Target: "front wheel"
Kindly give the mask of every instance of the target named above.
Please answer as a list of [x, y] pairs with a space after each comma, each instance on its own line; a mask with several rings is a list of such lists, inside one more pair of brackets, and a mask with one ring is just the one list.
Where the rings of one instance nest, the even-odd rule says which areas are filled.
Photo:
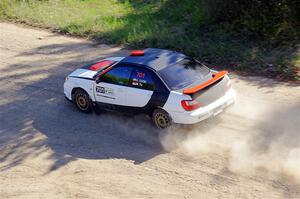
[[155, 126], [160, 129], [165, 129], [172, 125], [172, 120], [168, 113], [165, 111], [161, 109], [155, 109], [152, 115], [152, 120]]
[[79, 110], [86, 113], [90, 113], [91, 112], [93, 107], [92, 106], [92, 102], [89, 96], [84, 90], [80, 89], [79, 89], [75, 91], [74, 97], [74, 101], [76, 105]]

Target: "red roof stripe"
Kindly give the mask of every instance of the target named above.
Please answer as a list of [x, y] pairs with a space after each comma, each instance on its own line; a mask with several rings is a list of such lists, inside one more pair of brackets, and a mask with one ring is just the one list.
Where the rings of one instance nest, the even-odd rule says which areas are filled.
[[97, 71], [104, 68], [109, 66], [113, 64], [114, 62], [115, 61], [108, 60], [104, 60], [99, 62], [98, 62], [94, 64], [91, 66], [90, 65], [90, 70]]

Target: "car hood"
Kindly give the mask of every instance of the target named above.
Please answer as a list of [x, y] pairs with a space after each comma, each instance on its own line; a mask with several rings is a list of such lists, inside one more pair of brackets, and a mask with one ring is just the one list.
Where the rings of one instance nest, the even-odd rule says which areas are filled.
[[80, 69], [82, 68], [78, 69], [73, 72], [68, 76], [72, 77], [76, 77], [83, 78], [93, 79], [93, 78], [97, 73], [97, 71], [88, 70], [86, 69]]
[[88, 64], [72, 72], [69, 76], [70, 77], [75, 77], [89, 79], [94, 79], [94, 76], [99, 72], [96, 70], [91, 70], [90, 68], [93, 64], [98, 63], [102, 61], [111, 61], [115, 62], [114, 64], [125, 58], [123, 57], [110, 57], [103, 59], [96, 62], [92, 64]]

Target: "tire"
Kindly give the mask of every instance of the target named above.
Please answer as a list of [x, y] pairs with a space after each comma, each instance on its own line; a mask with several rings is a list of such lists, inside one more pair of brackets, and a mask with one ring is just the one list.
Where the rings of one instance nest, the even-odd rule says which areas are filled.
[[165, 111], [161, 109], [155, 109], [152, 115], [152, 121], [155, 126], [159, 129], [165, 129], [171, 126], [172, 124], [172, 120], [168, 113]]
[[73, 99], [76, 106], [80, 111], [86, 113], [90, 113], [93, 109], [93, 105], [91, 100], [88, 94], [88, 93], [81, 89], [77, 89], [74, 94], [74, 99]]

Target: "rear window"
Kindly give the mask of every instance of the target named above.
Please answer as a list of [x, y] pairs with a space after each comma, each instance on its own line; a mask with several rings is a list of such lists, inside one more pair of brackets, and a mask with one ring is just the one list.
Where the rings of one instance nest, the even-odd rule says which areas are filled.
[[179, 62], [174, 65], [167, 67], [163, 69], [158, 72], [161, 77], [172, 90], [178, 90], [186, 87], [194, 83], [195, 82], [200, 80], [206, 76], [210, 73], [210, 69], [205, 66], [197, 61], [192, 59], [183, 59], [183, 60]]

